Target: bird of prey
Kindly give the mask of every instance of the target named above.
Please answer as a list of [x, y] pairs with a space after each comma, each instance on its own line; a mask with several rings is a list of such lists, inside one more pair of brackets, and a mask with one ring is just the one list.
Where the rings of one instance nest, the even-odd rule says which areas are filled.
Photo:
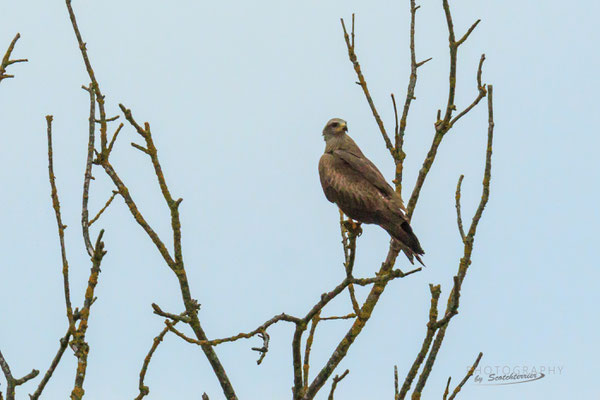
[[362, 152], [351, 137], [346, 134], [348, 130], [346, 121], [337, 118], [329, 120], [323, 130], [323, 136], [326, 143], [325, 150], [319, 161], [319, 172], [321, 184], [326, 197], [331, 202], [336, 204], [344, 214], [353, 219], [366, 224], [377, 224], [387, 231], [398, 243], [412, 264], [415, 257], [422, 264], [420, 257], [424, 252], [405, 215], [406, 210], [401, 198], [387, 182], [381, 173], [376, 167]]

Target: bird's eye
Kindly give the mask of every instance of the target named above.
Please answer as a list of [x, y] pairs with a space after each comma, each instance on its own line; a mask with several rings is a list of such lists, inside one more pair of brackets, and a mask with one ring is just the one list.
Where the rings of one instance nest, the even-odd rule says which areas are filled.
[[331, 124], [332, 127], [337, 128], [339, 125], [339, 123], [335, 122]]

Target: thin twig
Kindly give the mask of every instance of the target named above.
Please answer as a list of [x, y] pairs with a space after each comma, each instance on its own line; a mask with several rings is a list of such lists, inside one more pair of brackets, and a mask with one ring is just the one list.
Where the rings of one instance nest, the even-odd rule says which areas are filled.
[[60, 339], [60, 345], [58, 350], [47, 371], [42, 379], [39, 384], [35, 392], [30, 396], [30, 400], [36, 400], [39, 398], [47, 383], [49, 381], [58, 365], [68, 345], [72, 330], [68, 329], [66, 335]]
[[64, 237], [64, 232], [66, 228], [62, 221], [58, 191], [56, 186], [53, 165], [52, 129], [53, 116], [51, 115], [46, 116], [47, 128], [48, 154], [48, 164], [49, 178], [51, 189], [51, 194], [53, 209], [54, 209], [57, 223], [59, 239], [61, 250], [62, 263], [63, 283], [67, 317], [71, 333], [74, 333], [75, 326], [72, 306], [70, 297], [69, 276], [69, 268]]
[[138, 224], [143, 228], [154, 244], [169, 267], [173, 266], [174, 262], [165, 244], [154, 230], [145, 219], [139, 210], [127, 187], [121, 179], [111, 164], [105, 159], [101, 164], [107, 174], [111, 179], [117, 188], [120, 195], [122, 196], [132, 215]]
[[[340, 225], [342, 237], [342, 241], [344, 248], [345, 261], [344, 265], [347, 277], [353, 280], [353, 270], [356, 254], [356, 240], [362, 233], [362, 229], [360, 225], [355, 223], [350, 219], [344, 220], [342, 211], [340, 209]], [[353, 284], [349, 283], [348, 289], [353, 309], [356, 315], [360, 315], [359, 305], [357, 301]]]
[[486, 161], [484, 173], [484, 178], [482, 184], [482, 196], [478, 207], [473, 219], [467, 236], [467, 240], [470, 241], [471, 245], [475, 235], [477, 227], [489, 198], [490, 191], [491, 169], [493, 138], [494, 123], [493, 114], [493, 89], [492, 85], [488, 85], [488, 91], [487, 95], [488, 103], [488, 138], [486, 150]]
[[148, 155], [150, 155], [150, 154], [149, 150], [133, 142], [132, 141], [131, 146], [134, 148]]
[[99, 110], [100, 116], [99, 122], [100, 124], [101, 154], [105, 157], [107, 150], [107, 121], [105, 109], [105, 98], [102, 94], [88, 55], [86, 44], [83, 40], [76, 19], [76, 17], [71, 4], [71, 0], [65, 0], [70, 19], [81, 53], [88, 75], [91, 81], [90, 89], [94, 91]]
[[108, 158], [112, 151], [114, 144], [116, 141], [117, 137], [124, 125], [123, 123], [120, 123], [113, 136], [108, 146], [107, 155], [106, 157]]
[[187, 316], [185, 312], [180, 314], [179, 315], [165, 312], [156, 304], [152, 302], [152, 307], [154, 311], [154, 313], [158, 315], [163, 317], [168, 318], [174, 321], [181, 321], [185, 323], [189, 323], [191, 321], [189, 317]]
[[[411, 20], [410, 25], [410, 57], [411, 71], [401, 118], [396, 130], [395, 139], [395, 154], [393, 154], [396, 166], [395, 171], [395, 177], [394, 182], [396, 186], [396, 192], [401, 194], [402, 188], [403, 163], [406, 156], [405, 152], [403, 151], [404, 139], [409, 111], [411, 103], [415, 99], [415, 91], [417, 80], [417, 69], [421, 66], [428, 62], [431, 58], [425, 60], [418, 63], [416, 60], [415, 39], [416, 12], [420, 7], [415, 5], [415, 0], [410, 0], [410, 7]], [[395, 117], [397, 120], [397, 113], [395, 100], [392, 95]]]
[[[134, 400], [140, 400], [144, 397], [149, 394], [149, 387], [144, 384], [145, 375], [146, 375], [148, 367], [154, 353], [162, 341], [169, 330], [168, 325], [153, 339], [153, 343], [149, 351], [144, 360], [139, 376], [139, 393]], [[173, 324], [177, 324], [176, 320]]]
[[457, 47], [464, 43], [476, 27], [481, 21], [479, 18], [475, 23], [472, 24], [472, 25], [463, 36], [460, 40], [456, 42], [456, 45]]
[[363, 286], [369, 285], [375, 283], [386, 283], [394, 279], [399, 278], [403, 278], [407, 276], [411, 275], [422, 270], [422, 266], [405, 273], [398, 269], [393, 269], [390, 271], [386, 271], [378, 273], [376, 277], [368, 278], [354, 278], [352, 281], [353, 283], [358, 285]]
[[89, 93], [90, 99], [89, 124], [89, 129], [87, 155], [84, 176], [82, 203], [82, 211], [81, 222], [84, 241], [88, 254], [91, 258], [94, 252], [90, 237], [89, 230], [90, 225], [88, 208], [90, 184], [92, 177], [92, 165], [94, 153], [95, 139], [95, 91], [90, 87], [94, 84], [92, 83], [89, 88], [83, 87]]
[[439, 285], [430, 285], [431, 298], [429, 314], [429, 320], [427, 324], [427, 331], [420, 350], [411, 367], [395, 400], [400, 400], [405, 398], [419, 369], [422, 364], [429, 349], [437, 328], [436, 325], [438, 314], [438, 303], [441, 293], [441, 289]]
[[[467, 373], [466, 375], [456, 388], [454, 390], [450, 396], [448, 400], [453, 400], [460, 391], [464, 385], [469, 379], [473, 374], [479, 363], [484, 353], [480, 352], [474, 363]], [[448, 386], [450, 382], [450, 377], [448, 380]]]
[[308, 336], [306, 341], [304, 358], [303, 367], [303, 391], [307, 390], [308, 384], [308, 378], [310, 366], [310, 354], [314, 338], [315, 332], [317, 326], [320, 321], [339, 320], [344, 320], [349, 319], [356, 318], [356, 313], [351, 313], [346, 315], [340, 316], [320, 317], [320, 311], [315, 315], [314, 315], [311, 321], [311, 328]]
[[451, 120], [449, 124], [449, 129], [461, 118], [465, 115], [479, 103], [486, 95], [487, 90], [486, 89], [486, 85], [481, 83], [482, 70], [483, 64], [485, 60], [485, 54], [482, 54], [478, 67], [477, 74], [477, 84], [478, 94], [472, 103], [459, 113]]
[[14, 75], [6, 74], [6, 68], [11, 65], [16, 63], [27, 62], [27, 59], [21, 59], [11, 60], [10, 58], [16, 44], [20, 37], [20, 33], [17, 33], [9, 45], [7, 49], [0, 65], [0, 82], [5, 79], [14, 78]]
[[447, 381], [447, 382], [444, 393], [443, 394], [443, 400], [447, 400], [447, 397], [449, 393], [449, 388], [451, 381], [451, 377], [449, 377]]
[[308, 380], [310, 364], [310, 354], [314, 338], [315, 331], [318, 324], [320, 320], [320, 312], [314, 316], [311, 321], [311, 328], [308, 336], [306, 341], [304, 358], [303, 367], [303, 384], [304, 382], [303, 390], [306, 390], [308, 387]]
[[398, 370], [397, 365], [394, 365], [394, 391], [395, 395], [394, 396], [394, 400], [398, 400], [399, 392], [399, 387]]
[[269, 335], [266, 331], [262, 331], [257, 334], [257, 336], [263, 340], [263, 346], [261, 347], [252, 347], [251, 350], [256, 351], [260, 353], [259, 359], [257, 361], [257, 365], [260, 365], [264, 359], [269, 349], [270, 336]]
[[[115, 115], [114, 117], [106, 118], [106, 122], [112, 122], [118, 120], [120, 117], [120, 115]], [[100, 120], [95, 120], [96, 123], [102, 123], [102, 121]]]
[[321, 318], [318, 318], [322, 321], [339, 320], [344, 320], [351, 319], [356, 317], [356, 314], [354, 313], [349, 313], [349, 314], [341, 316], [319, 317]]
[[461, 213], [461, 188], [462, 182], [465, 176], [461, 174], [458, 181], [456, 189], [455, 198], [455, 204], [457, 215], [457, 223], [460, 235], [463, 242], [464, 242], [466, 238], [463, 226], [462, 218]]
[[349, 371], [347, 368], [342, 375], [336, 375], [333, 379], [332, 385], [330, 393], [328, 397], [328, 400], [333, 400], [334, 398], [334, 393], [338, 383], [342, 380], [348, 375]]
[[97, 221], [104, 212], [110, 205], [116, 196], [120, 192], [113, 190], [112, 194], [105, 204], [94, 217], [89, 222], [88, 226], [90, 226]]
[[247, 333], [242, 332], [236, 335], [229, 337], [219, 339], [207, 340], [198, 340], [190, 338], [175, 328], [173, 323], [165, 319], [165, 323], [171, 331], [189, 343], [200, 345], [216, 346], [223, 343], [232, 342], [242, 339], [247, 339], [265, 331], [270, 326], [280, 321], [284, 321], [296, 323], [300, 322], [299, 318], [282, 313], [270, 319], [254, 330]]

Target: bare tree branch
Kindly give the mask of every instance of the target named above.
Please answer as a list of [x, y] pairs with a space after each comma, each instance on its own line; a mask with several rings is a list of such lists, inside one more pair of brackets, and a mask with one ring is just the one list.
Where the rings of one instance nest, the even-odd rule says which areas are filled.
[[47, 371], [38, 386], [36, 390], [30, 397], [31, 400], [37, 400], [40, 396], [44, 389], [46, 385], [52, 376], [60, 361], [68, 345], [71, 334], [70, 327], [64, 337], [60, 339], [60, 345], [58, 350]]
[[[102, 258], [106, 253], [103, 242], [101, 241], [104, 231], [102, 230], [98, 236], [92, 257], [92, 264], [83, 306], [81, 310], [73, 312], [70, 299], [68, 268], [64, 237], [64, 231], [66, 227], [62, 222], [58, 192], [56, 186], [53, 165], [52, 132], [52, 115], [46, 116], [47, 126], [49, 178], [51, 188], [51, 196], [57, 222], [63, 265], [63, 280], [69, 325], [69, 333], [73, 338], [71, 346], [78, 360], [77, 369], [74, 388], [71, 395], [71, 399], [80, 399], [84, 396], [83, 384], [87, 367], [87, 358], [89, 351], [89, 346], [85, 341], [85, 336], [87, 329], [90, 309], [95, 299], [94, 290], [98, 280]], [[61, 349], [59, 350], [60, 355], [55, 358], [57, 365], [62, 355]], [[75, 327], [75, 320], [79, 320], [79, 326]], [[51, 371], [48, 380], [52, 374]]]
[[306, 341], [303, 368], [303, 391], [306, 391], [308, 387], [308, 380], [310, 365], [310, 354], [314, 338], [315, 332], [317, 326], [320, 321], [343, 320], [352, 319], [357, 317], [356, 313], [351, 313], [346, 315], [340, 316], [321, 317], [320, 312], [314, 316], [311, 321], [311, 328], [308, 336]]
[[163, 317], [168, 318], [176, 322], [179, 321], [186, 323], [190, 323], [191, 321], [189, 317], [187, 316], [185, 312], [178, 315], [170, 313], [164, 312], [157, 304], [153, 303], [152, 302], [152, 307], [154, 311], [154, 313], [158, 315]]
[[236, 341], [240, 339], [247, 339], [266, 331], [267, 328], [280, 321], [284, 321], [296, 323], [300, 323], [300, 319], [283, 313], [270, 319], [254, 330], [247, 333], [242, 332], [236, 335], [229, 337], [219, 339], [207, 340], [198, 340], [190, 338], [175, 328], [173, 323], [165, 319], [165, 323], [171, 331], [189, 343], [205, 346], [203, 345], [215, 346], [224, 343]]
[[83, 385], [87, 369], [87, 362], [89, 351], [89, 345], [85, 340], [90, 312], [90, 308], [95, 300], [94, 291], [97, 284], [100, 271], [100, 266], [103, 258], [106, 253], [102, 239], [105, 230], [101, 230], [94, 246], [94, 252], [92, 256], [92, 265], [84, 298], [84, 304], [80, 312], [79, 324], [77, 328], [73, 333], [73, 339], [70, 344], [78, 361], [74, 387], [71, 394], [72, 400], [78, 400], [83, 398], [84, 392]]
[[27, 62], [27, 59], [21, 59], [11, 60], [10, 58], [16, 44], [20, 37], [20, 33], [17, 33], [9, 45], [7, 49], [0, 65], [0, 82], [5, 79], [14, 78], [14, 75], [6, 74], [6, 68], [11, 65], [16, 63]]
[[[345, 260], [344, 265], [347, 278], [353, 278], [353, 270], [356, 252], [356, 239], [362, 234], [362, 230], [360, 223], [356, 223], [350, 219], [344, 221], [344, 214], [340, 209], [340, 224]], [[349, 283], [348, 289], [353, 309], [356, 315], [360, 315], [359, 312], [360, 312], [358, 302], [356, 298], [354, 287], [352, 283]]]
[[88, 254], [91, 258], [94, 252], [89, 233], [89, 225], [90, 225], [88, 208], [90, 184], [92, 177], [92, 165], [94, 153], [95, 139], [95, 106], [96, 102], [94, 89], [92, 89], [93, 83], [91, 83], [89, 88], [83, 87], [84, 90], [88, 91], [90, 98], [89, 125], [88, 145], [83, 187], [82, 204], [82, 213], [81, 222], [84, 241]]
[[12, 374], [9, 365], [0, 351], [0, 367], [4, 374], [7, 383], [6, 400], [15, 400], [15, 388], [36, 377], [39, 373], [39, 371], [34, 369], [28, 374], [21, 378], [15, 379]]
[[120, 132], [124, 125], [123, 123], [120, 123], [113, 136], [110, 142], [107, 150], [106, 157], [108, 158], [110, 154], [112, 151], [113, 147]]
[[[484, 353], [480, 352], [474, 363], [467, 373], [466, 375], [456, 388], [454, 390], [450, 396], [448, 400], [453, 400], [460, 391], [464, 385], [473, 374], [479, 363]], [[450, 377], [448, 380], [448, 384], [443, 399], [446, 400], [446, 396], [448, 392], [448, 387], [450, 383]]]
[[457, 185], [456, 189], [455, 198], [455, 204], [457, 215], [457, 223], [460, 235], [463, 242], [464, 242], [466, 238], [463, 226], [463, 223], [461, 213], [461, 188], [462, 182], [464, 178], [464, 175], [460, 175]]
[[426, 356], [434, 336], [436, 329], [436, 325], [438, 314], [438, 303], [441, 292], [441, 289], [439, 285], [430, 285], [431, 299], [429, 314], [429, 320], [427, 324], [427, 332], [420, 350], [407, 375], [401, 388], [399, 393], [395, 396], [395, 400], [404, 399], [409, 390], [416, 375]]
[[314, 338], [315, 331], [318, 324], [320, 320], [320, 310], [319, 313], [314, 316], [311, 321], [311, 328], [308, 335], [305, 346], [305, 350], [303, 368], [303, 390], [305, 391], [308, 387], [308, 380], [310, 364], [310, 354]]
[[474, 101], [462, 111], [453, 118], [452, 119], [449, 124], [450, 128], [461, 118], [465, 115], [479, 103], [486, 95], [486, 85], [481, 83], [482, 69], [483, 63], [485, 60], [485, 54], [482, 54], [480, 60], [478, 67], [477, 74], [477, 84], [478, 94]]
[[107, 122], [105, 108], [105, 98], [102, 94], [88, 55], [87, 50], [86, 43], [83, 41], [70, 0], [65, 0], [70, 19], [82, 56], [88, 75], [91, 81], [90, 89], [94, 91], [100, 114], [100, 129], [101, 149], [101, 153], [103, 157], [107, 156]]
[[[416, 13], [420, 6], [416, 6], [415, 0], [410, 0], [410, 7], [411, 18], [410, 27], [410, 48], [411, 70], [405, 101], [401, 118], [396, 130], [395, 139], [395, 154], [393, 155], [396, 165], [394, 182], [396, 186], [397, 193], [401, 194], [402, 186], [403, 163], [406, 155], [403, 149], [404, 139], [407, 123], [408, 114], [412, 100], [416, 99], [415, 95], [415, 91], [417, 80], [417, 69], [432, 59], [430, 58], [420, 62], [416, 62], [415, 37], [415, 33]], [[392, 96], [393, 105], [395, 114], [397, 114], [396, 109], [396, 105], [394, 97]]]
[[386, 131], [382, 120], [375, 106], [371, 96], [365, 79], [362, 73], [361, 68], [356, 56], [354, 44], [354, 13], [352, 19], [352, 24], [351, 39], [348, 33], [343, 19], [340, 19], [342, 26], [350, 60], [353, 65], [359, 81], [357, 82], [362, 88], [375, 119], [381, 132], [382, 136], [389, 151], [394, 157], [394, 147]]
[[480, 96], [485, 97], [485, 89], [481, 84], [481, 70], [484, 58], [480, 60], [477, 76], [479, 92], [477, 99], [454, 119], [452, 119], [453, 112], [457, 107], [454, 105], [456, 86], [457, 56], [458, 48], [466, 40], [468, 36], [474, 29], [478, 22], [476, 22], [458, 43], [455, 38], [453, 23], [448, 0], [443, 0], [443, 7], [445, 12], [449, 36], [450, 62], [448, 97], [447, 104], [443, 119], [441, 119], [441, 113], [438, 109], [438, 119], [435, 124], [435, 133], [431, 146], [420, 170], [407, 207], [407, 215], [409, 219], [413, 216], [414, 210], [425, 180], [433, 164], [439, 147], [445, 134], [450, 130], [455, 122], [469, 111], [481, 100]]
[[261, 347], [252, 347], [251, 349], [260, 353], [259, 359], [257, 361], [257, 365], [260, 365], [264, 359], [269, 349], [269, 347], [270, 337], [266, 330], [261, 332], [260, 332], [256, 335], [263, 340], [263, 346]]
[[449, 377], [447, 381], [446, 387], [444, 392], [443, 395], [443, 400], [447, 400], [447, 397], [449, 393], [449, 388], [451, 381], [451, 377]]
[[[349, 348], [365, 326], [370, 317], [372, 312], [389, 280], [385, 280], [376, 282], [370, 292], [360, 311], [361, 318], [357, 318], [350, 329], [338, 345], [325, 365], [312, 382], [302, 398], [305, 400], [312, 399], [325, 383], [337, 366], [346, 355]], [[400, 249], [392, 244], [387, 257], [380, 270], [380, 275], [388, 272], [392, 270]]]
[[394, 365], [394, 400], [397, 400], [399, 395], [399, 387], [398, 370], [397, 365]]
[[[171, 226], [173, 234], [174, 251], [173, 249], [173, 258], [164, 243], [144, 218], [132, 198], [127, 187], [119, 177], [107, 158], [103, 158], [100, 163], [119, 191], [135, 220], [144, 229], [159, 251], [167, 264], [175, 274], [179, 283], [183, 301], [186, 309], [186, 313], [191, 319], [190, 324], [199, 342], [208, 341], [207, 337], [201, 326], [197, 313], [197, 301], [192, 298], [183, 261], [181, 242], [181, 224], [179, 214], [179, 209], [182, 199], [174, 200], [167, 185], [153, 140], [150, 125], [146, 122], [143, 129], [135, 120], [130, 110], [119, 104], [120, 107], [128, 121], [144, 139], [155, 173], [160, 188], [171, 215]], [[223, 367], [212, 346], [207, 344], [201, 344], [203, 351], [220, 383], [226, 397], [230, 400], [238, 399]]]
[[[148, 367], [154, 353], [162, 341], [169, 330], [169, 326], [165, 326], [165, 328], [153, 339], [153, 343], [149, 351], [144, 360], [139, 376], [139, 393], [134, 400], [140, 400], [144, 397], [149, 394], [149, 387], [144, 384], [145, 375], [146, 375]], [[174, 321], [173, 325], [174, 325], [179, 321]]]
[[328, 400], [334, 400], [334, 393], [338, 383], [342, 380], [348, 375], [349, 371], [347, 368], [342, 375], [336, 375], [333, 379], [332, 385], [329, 396], [328, 395]]
[[458, 311], [461, 287], [466, 275], [468, 268], [471, 263], [471, 258], [476, 230], [488, 200], [490, 187], [494, 121], [493, 118], [493, 89], [492, 85], [488, 85], [487, 91], [488, 103], [488, 136], [486, 150], [486, 157], [482, 187], [482, 196], [478, 207], [474, 215], [464, 243], [464, 254], [460, 261], [458, 273], [454, 278], [454, 284], [448, 300], [444, 319], [435, 324], [439, 327], [424, 367], [416, 386], [412, 396], [414, 400], [420, 399], [421, 393], [430, 373], [444, 338], [449, 321]]
[[55, 181], [56, 179], [54, 174], [53, 163], [52, 132], [52, 126], [53, 116], [51, 115], [46, 116], [47, 128], [48, 152], [48, 163], [49, 179], [51, 187], [51, 197], [57, 223], [59, 239], [61, 250], [62, 263], [63, 283], [66, 307], [67, 317], [72, 334], [75, 328], [75, 324], [70, 296], [69, 277], [69, 268], [64, 237], [64, 232], [66, 228], [62, 221], [59, 198]]
[[120, 192], [113, 190], [112, 194], [109, 198], [105, 204], [93, 218], [89, 221], [88, 226], [90, 226], [97, 221], [110, 205], [116, 196]]

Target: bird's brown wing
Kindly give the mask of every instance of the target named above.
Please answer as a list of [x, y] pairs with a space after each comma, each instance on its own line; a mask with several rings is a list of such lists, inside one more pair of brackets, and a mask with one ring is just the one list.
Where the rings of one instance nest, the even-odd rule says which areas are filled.
[[424, 253], [403, 212], [400, 198], [387, 183], [376, 167], [364, 156], [360, 157], [347, 151], [336, 150], [330, 153], [324, 153], [319, 162], [319, 175], [324, 192], [328, 200], [337, 204], [344, 213], [351, 218], [366, 223], [375, 223], [389, 232], [400, 244], [411, 262], [414, 255], [421, 262], [419, 255]]
[[333, 152], [334, 155], [342, 159], [353, 169], [359, 173], [375, 187], [387, 198], [404, 211], [406, 210], [400, 197], [386, 181], [382, 174], [372, 162], [361, 153], [360, 156], [348, 151], [338, 149]]
[[340, 157], [335, 154], [329, 153], [324, 153], [319, 162], [319, 173], [321, 182], [325, 195], [330, 202], [336, 203], [345, 214], [354, 219], [367, 223], [378, 223], [377, 218], [382, 209], [385, 205], [382, 194], [372, 183]]

